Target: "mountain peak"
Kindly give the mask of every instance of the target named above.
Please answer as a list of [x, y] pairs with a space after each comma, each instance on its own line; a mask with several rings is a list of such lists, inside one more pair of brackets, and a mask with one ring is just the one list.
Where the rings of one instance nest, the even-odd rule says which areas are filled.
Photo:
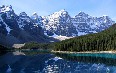
[[111, 18], [107, 15], [103, 15], [103, 18]]
[[67, 13], [68, 13], [65, 9], [61, 9], [59, 12], [60, 13], [64, 13], [62, 14]]
[[57, 14], [68, 13], [65, 9], [61, 9], [61, 10], [53, 13], [53, 14]]
[[35, 12], [31, 15], [38, 15], [37, 12]]
[[58, 12], [66, 12], [66, 10], [64, 9], [62, 9]]
[[54, 14], [49, 15], [50, 18], [59, 18], [61, 16], [62, 17], [66, 17], [64, 16], [68, 15], [68, 12], [64, 9], [61, 10], [53, 13]]
[[24, 17], [28, 15], [24, 12], [22, 12], [18, 15], [21, 16], [23, 16]]
[[90, 16], [84, 12], [80, 11], [75, 17], [78, 17], [83, 16], [81, 17], [85, 16], [84, 17]]
[[38, 14], [35, 12], [34, 12], [31, 17], [33, 19], [38, 19]]
[[13, 11], [12, 6], [10, 5], [7, 6], [3, 5], [0, 7], [0, 14], [2, 12], [6, 12]]
[[85, 12], [81, 11], [78, 13], [81, 14], [79, 13], [83, 14], [87, 14]]
[[77, 14], [80, 15], [89, 15], [84, 12], [81, 11]]

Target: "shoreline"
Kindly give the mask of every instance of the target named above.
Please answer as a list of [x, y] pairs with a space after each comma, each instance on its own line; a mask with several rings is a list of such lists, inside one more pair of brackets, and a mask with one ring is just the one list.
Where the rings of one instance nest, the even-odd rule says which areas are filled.
[[90, 51], [82, 52], [77, 52], [65, 51], [53, 51], [53, 50], [50, 52], [55, 53], [67, 53], [71, 54], [76, 53], [74, 54], [78, 53], [77, 54], [81, 53], [79, 54], [86, 53], [107, 53], [112, 54], [116, 54], [116, 51]]

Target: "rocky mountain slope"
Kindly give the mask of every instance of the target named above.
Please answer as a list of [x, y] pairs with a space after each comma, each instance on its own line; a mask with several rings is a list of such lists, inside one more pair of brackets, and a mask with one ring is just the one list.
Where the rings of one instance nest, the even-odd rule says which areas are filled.
[[34, 22], [25, 12], [21, 12], [19, 15], [15, 14], [14, 9], [13, 11], [12, 6], [4, 6], [4, 5], [0, 7], [0, 44], [4, 45], [11, 46], [15, 43], [15, 44], [18, 43], [23, 43], [32, 41], [41, 42], [50, 42], [52, 39], [53, 41], [55, 40], [44, 35], [44, 31], [43, 30], [38, 24], [34, 23]]
[[63, 10], [56, 12], [48, 16], [41, 17], [41, 15], [39, 18], [36, 12], [36, 17], [35, 15], [35, 14], [31, 16], [33, 17], [35, 16], [35, 18], [31, 18], [34, 20], [35, 20], [36, 23], [41, 23], [41, 26], [44, 30], [44, 34], [48, 35], [49, 36], [55, 37], [56, 36], [62, 36], [73, 37], [83, 35], [92, 33], [96, 33], [106, 29], [110, 27], [113, 23], [114, 25], [114, 21], [108, 16], [97, 17], [93, 17], [83, 12], [79, 12], [75, 17], [71, 17], [67, 11], [65, 10]]
[[[69, 36], [71, 38], [77, 36], [83, 35], [91, 33], [96, 33], [106, 29], [110, 27], [114, 22], [109, 16], [97, 17], [93, 17], [83, 12], [81, 12], [74, 17], [71, 17], [67, 11], [63, 9], [64, 10], [59, 11], [47, 16], [39, 16], [35, 11], [31, 17], [29, 16], [24, 12], [22, 12], [18, 15], [15, 13], [11, 5], [9, 6], [4, 6], [4, 5], [0, 7], [0, 44], [7, 45], [7, 46], [15, 44], [23, 43], [32, 41], [41, 42], [52, 42], [57, 41], [52, 37], [63, 40], [66, 37], [67, 40]], [[64, 37], [63, 38], [63, 39], [60, 38]]]

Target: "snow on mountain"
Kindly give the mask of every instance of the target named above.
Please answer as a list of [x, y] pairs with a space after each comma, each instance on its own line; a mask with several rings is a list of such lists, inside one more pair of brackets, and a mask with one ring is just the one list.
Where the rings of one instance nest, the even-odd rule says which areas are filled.
[[19, 14], [19, 18], [17, 22], [18, 22], [19, 28], [23, 29], [26, 24], [27, 21], [28, 23], [31, 22], [30, 19], [29, 15], [28, 17], [27, 14], [24, 12], [22, 12]]
[[61, 36], [59, 35], [63, 36], [72, 37], [79, 36], [92, 33], [96, 33], [106, 29], [110, 27], [113, 23], [114, 25], [114, 21], [108, 16], [97, 17], [93, 17], [83, 12], [79, 12], [76, 16], [72, 18], [64, 8], [63, 10], [57, 11], [59, 12], [54, 12], [53, 14], [46, 16], [42, 17], [38, 19], [40, 21], [35, 21], [39, 23], [39, 26], [40, 24], [43, 29], [44, 29], [45, 35], [54, 37], [54, 35]]
[[2, 26], [4, 23], [4, 26], [5, 26], [8, 33], [9, 34], [11, 30], [11, 28], [9, 28], [9, 27], [3, 20], [1, 16], [3, 15], [1, 13], [0, 15], [0, 22], [3, 23], [2, 25], [1, 23], [0, 26]]
[[61, 10], [50, 15], [45, 17], [41, 17], [43, 18], [42, 21], [42, 25], [44, 26], [42, 26], [44, 30], [47, 34], [47, 35], [55, 37], [54, 36], [54, 35], [58, 35], [59, 37], [59, 35], [64, 36], [72, 36], [72, 34], [77, 34], [76, 28], [74, 26], [71, 21], [71, 18], [67, 11], [63, 9], [64, 10]]
[[5, 13], [11, 11], [13, 11], [11, 4], [10, 6], [6, 6], [4, 5], [0, 7], [0, 14], [1, 12]]
[[10, 33], [11, 29], [7, 26], [6, 28], [8, 32], [8, 35]]
[[[41, 26], [42, 25], [38, 25], [41, 24], [39, 20], [41, 18], [38, 16], [35, 17], [38, 19], [37, 23], [30, 17], [24, 12], [21, 12], [19, 15], [15, 14], [14, 10], [13, 10], [11, 5], [9, 6], [4, 6], [4, 5], [0, 7], [0, 44], [9, 46], [13, 46], [11, 45], [18, 43], [16, 44], [23, 43], [32, 41], [39, 42], [44, 42], [57, 41], [57, 40], [53, 38], [49, 38], [49, 37], [44, 35], [44, 31]], [[33, 14], [36, 15], [36, 13]]]
[[76, 29], [78, 32], [78, 36], [87, 34], [91, 33], [95, 33], [99, 32], [108, 28], [112, 25], [114, 24], [114, 20], [113, 22], [111, 18], [107, 16], [99, 17], [93, 17], [83, 12], [79, 12], [81, 13], [78, 13], [75, 17], [71, 19], [73, 24], [76, 28]]
[[[31, 38], [33, 37], [34, 34], [34, 38], [40, 37], [40, 35], [43, 36], [56, 37], [54, 38], [62, 39], [62, 40], [68, 37], [72, 37], [79, 36], [87, 34], [96, 33], [104, 30], [108, 28], [113, 24], [115, 23], [110, 17], [105, 15], [101, 17], [93, 17], [88, 14], [87, 14], [83, 12], [79, 12], [75, 17], [71, 17], [68, 12], [64, 9], [61, 10], [57, 12], [54, 12], [54, 13], [47, 16], [39, 16], [35, 11], [30, 18], [25, 12], [21, 12], [19, 15], [15, 14], [14, 10], [13, 10], [11, 5], [9, 6], [4, 6], [4, 5], [0, 7], [0, 29], [1, 33], [3, 33], [7, 35], [10, 34], [11, 36], [11, 34], [18, 37], [20, 37], [16, 35], [20, 35], [16, 32], [24, 31], [29, 33], [28, 34], [32, 35], [32, 37], [28, 37]], [[42, 37], [41, 41], [43, 39]], [[25, 39], [27, 40], [26, 37]], [[21, 36], [20, 38], [22, 38]]]
[[74, 37], [69, 37], [63, 36], [59, 35], [61, 36], [56, 36], [53, 38], [60, 40], [60, 41], [72, 38]]
[[3, 22], [3, 20], [1, 16], [3, 14], [0, 14], [0, 22]]
[[43, 24], [42, 19], [44, 19], [40, 16], [37, 16], [39, 15], [35, 12], [34, 12], [31, 17], [31, 18], [36, 25], [34, 26], [38, 26], [36, 27], [41, 26], [42, 28], [42, 22]]

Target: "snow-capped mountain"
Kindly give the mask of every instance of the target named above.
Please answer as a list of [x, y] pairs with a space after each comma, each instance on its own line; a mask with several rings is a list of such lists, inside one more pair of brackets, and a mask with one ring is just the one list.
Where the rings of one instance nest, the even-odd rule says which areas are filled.
[[73, 24], [76, 28], [78, 32], [78, 35], [82, 35], [90, 33], [95, 33], [99, 32], [108, 28], [112, 25], [114, 24], [114, 22], [109, 16], [97, 17], [93, 17], [83, 12], [81, 12], [73, 18], [71, 19]]
[[[93, 17], [83, 12], [78, 13], [75, 17], [71, 17], [67, 11], [65, 10], [64, 9], [47, 16], [39, 16], [35, 11], [31, 17], [26, 14], [25, 12], [21, 12], [19, 15], [15, 14], [15, 13], [11, 5], [9, 6], [4, 6], [4, 5], [0, 7], [0, 44], [6, 45], [13, 45], [15, 43], [23, 43], [32, 41], [41, 42], [50, 42], [57, 41], [51, 37], [53, 37], [57, 39], [63, 40], [64, 39], [68, 39], [67, 37], [71, 38], [77, 36], [83, 35], [91, 33], [96, 33], [106, 29], [111, 26], [114, 22], [109, 16], [95, 17]], [[61, 39], [62, 37], [63, 39]]]
[[19, 15], [15, 14], [14, 10], [13, 10], [11, 5], [9, 6], [4, 6], [4, 5], [0, 7], [0, 44], [7, 46], [12, 46], [14, 44], [19, 43], [23, 43], [32, 41], [41, 42], [50, 42], [51, 40], [55, 40], [44, 35], [44, 33], [43, 29], [30, 18], [25, 12], [21, 12]]
[[50, 36], [54, 37], [58, 36], [62, 36], [73, 37], [87, 34], [92, 33], [96, 33], [106, 29], [112, 25], [113, 23], [114, 25], [114, 21], [108, 16], [97, 17], [93, 17], [83, 12], [79, 12], [75, 17], [71, 17], [66, 10], [63, 10], [56, 12], [48, 16], [45, 16], [38, 20], [40, 21], [38, 22], [44, 30], [44, 34]]
[[[59, 35], [64, 36], [68, 36], [77, 35], [78, 34], [76, 30], [76, 29], [71, 21], [71, 18], [67, 11], [63, 10], [62, 10], [58, 12], [56, 12], [48, 16], [44, 16], [44, 17], [38, 19], [38, 18], [35, 17], [38, 15], [34, 14], [32, 17], [32, 19], [36, 21], [36, 24], [37, 23], [39, 23], [44, 30], [44, 34], [46, 35], [55, 37], [56, 36], [61, 36]], [[39, 19], [39, 22], [37, 22], [38, 21]]]

